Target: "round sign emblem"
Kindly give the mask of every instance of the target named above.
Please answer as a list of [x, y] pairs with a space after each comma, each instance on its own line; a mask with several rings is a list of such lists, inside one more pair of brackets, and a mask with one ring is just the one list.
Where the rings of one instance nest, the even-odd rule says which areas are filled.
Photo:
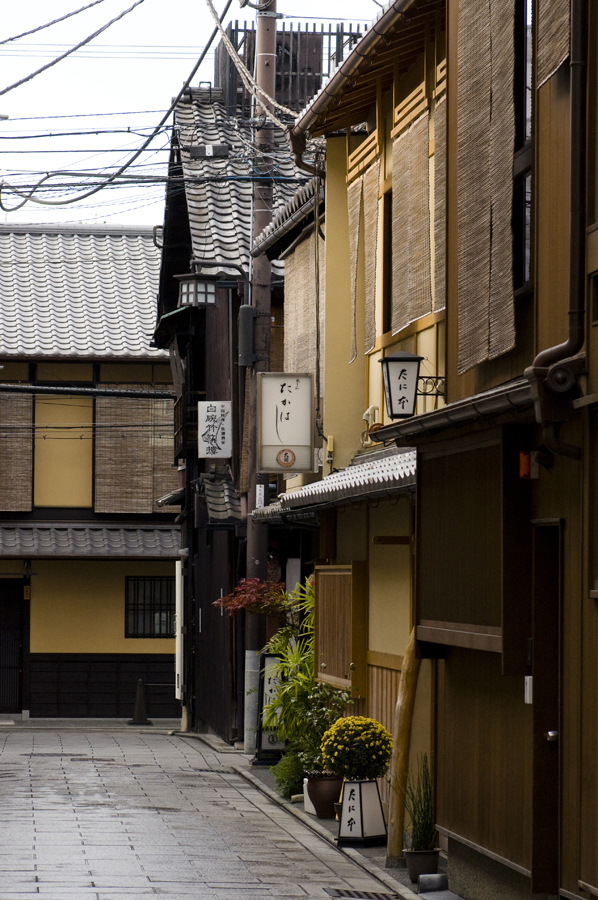
[[276, 457], [277, 463], [282, 467], [287, 468], [293, 466], [296, 460], [296, 455], [292, 450], [288, 449], [283, 449], [278, 452]]

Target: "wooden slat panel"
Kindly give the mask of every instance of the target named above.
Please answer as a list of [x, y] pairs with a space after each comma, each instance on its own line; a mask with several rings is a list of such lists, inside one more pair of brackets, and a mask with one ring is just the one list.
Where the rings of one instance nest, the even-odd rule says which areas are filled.
[[426, 96], [425, 80], [417, 88], [395, 107], [393, 115], [393, 127], [391, 131], [391, 137], [395, 138], [405, 130], [428, 108], [429, 102]]
[[329, 683], [336, 687], [350, 688], [354, 697], [367, 695], [367, 578], [366, 563], [357, 561], [348, 566], [329, 566], [315, 567], [315, 667], [317, 680]]
[[[378, 721], [392, 734], [395, 708], [397, 700], [401, 673], [397, 670], [375, 665], [368, 665], [368, 715]], [[378, 779], [382, 799], [388, 802], [390, 789], [386, 779]]]
[[352, 577], [350, 565], [336, 567], [316, 567], [315, 648], [316, 677], [320, 680], [346, 687], [350, 686], [349, 668], [351, 661], [351, 585]]
[[453, 647], [440, 665], [442, 675], [439, 696], [437, 752], [435, 756], [437, 775], [437, 821], [440, 826], [527, 870], [531, 870], [532, 842], [531, 812], [532, 806], [532, 707], [523, 703], [523, 684], [520, 678], [506, 678], [501, 675], [500, 656]]

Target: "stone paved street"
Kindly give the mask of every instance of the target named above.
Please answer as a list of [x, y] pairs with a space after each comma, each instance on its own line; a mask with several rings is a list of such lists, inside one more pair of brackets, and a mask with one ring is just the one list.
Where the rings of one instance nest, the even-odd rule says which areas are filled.
[[296, 898], [329, 898], [325, 888], [389, 892], [386, 887], [245, 780], [205, 744], [189, 738], [130, 730], [92, 731], [5, 728], [0, 731], [0, 900], [27, 898], [62, 900], [134, 900], [155, 895], [170, 900], [251, 900]]

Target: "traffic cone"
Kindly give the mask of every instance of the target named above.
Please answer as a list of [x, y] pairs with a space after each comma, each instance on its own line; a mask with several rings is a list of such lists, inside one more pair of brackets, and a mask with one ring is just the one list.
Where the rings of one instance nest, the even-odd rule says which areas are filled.
[[137, 684], [136, 696], [133, 716], [132, 720], [128, 721], [127, 725], [137, 725], [150, 726], [154, 724], [147, 718], [145, 701], [144, 682], [140, 677]]

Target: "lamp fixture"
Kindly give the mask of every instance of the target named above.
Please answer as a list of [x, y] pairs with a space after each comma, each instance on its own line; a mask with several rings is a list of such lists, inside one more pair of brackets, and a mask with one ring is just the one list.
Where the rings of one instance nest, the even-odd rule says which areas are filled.
[[418, 389], [418, 382], [420, 365], [423, 357], [403, 351], [399, 351], [379, 360], [382, 367], [385, 397], [388, 416], [392, 420], [408, 418], [414, 415]]

